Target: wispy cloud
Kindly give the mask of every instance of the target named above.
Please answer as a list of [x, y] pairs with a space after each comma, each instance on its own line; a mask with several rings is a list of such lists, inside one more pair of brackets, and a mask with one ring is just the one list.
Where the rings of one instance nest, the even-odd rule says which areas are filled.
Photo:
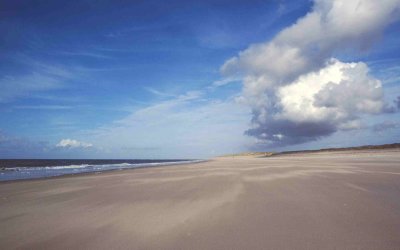
[[65, 110], [74, 108], [72, 106], [54, 105], [19, 105], [12, 108], [17, 109], [22, 109], [39, 110]]
[[45, 74], [47, 73], [34, 72], [23, 76], [5, 76], [0, 79], [1, 90], [0, 95], [0, 102], [7, 102], [11, 101], [16, 98], [25, 96], [33, 92], [37, 92], [61, 88], [63, 86], [63, 82], [59, 79], [50, 75]]
[[[229, 152], [236, 152], [245, 150], [250, 143], [251, 139], [243, 134], [249, 115], [247, 108], [235, 102], [234, 98], [229, 98], [225, 100], [203, 100], [204, 91], [192, 91], [167, 100], [150, 105], [136, 110], [126, 117], [111, 124], [95, 130], [90, 138], [106, 149], [116, 148], [121, 145], [133, 149], [129, 152], [124, 151], [118, 152], [112, 151], [122, 157], [128, 157], [127, 153], [139, 157], [180, 157], [184, 156], [194, 158], [211, 156]], [[157, 148], [160, 150], [133, 150], [136, 148]]]
[[171, 94], [161, 91], [157, 90], [153, 88], [148, 87], [144, 87], [145, 90], [157, 96], [164, 97], [177, 97], [173, 94]]
[[227, 85], [233, 83], [242, 81], [241, 80], [241, 78], [235, 77], [226, 77], [228, 78], [224, 78], [220, 80], [217, 80], [212, 83], [212, 87], [219, 87]]
[[69, 51], [58, 51], [52, 53], [56, 55], [69, 56], [87, 57], [90, 57], [98, 59], [109, 59], [114, 58], [111, 56], [98, 53], [88, 52], [77, 51], [73, 52]]
[[114, 30], [106, 34], [105, 36], [111, 38], [118, 38], [120, 37], [129, 35], [133, 33], [152, 32], [159, 30], [167, 29], [167, 28], [171, 27], [171, 24], [167, 22], [163, 23], [158, 23], [141, 25], [137, 25], [117, 30]]
[[3, 75], [0, 79], [0, 84], [1, 88], [0, 95], [0, 102], [10, 102], [17, 98], [29, 96], [33, 93], [37, 93], [49, 90], [59, 89], [65, 87], [65, 82], [70, 79], [77, 76], [72, 71], [64, 67], [41, 62], [32, 59], [23, 55], [19, 55], [16, 60], [27, 68], [30, 69], [23, 73]]

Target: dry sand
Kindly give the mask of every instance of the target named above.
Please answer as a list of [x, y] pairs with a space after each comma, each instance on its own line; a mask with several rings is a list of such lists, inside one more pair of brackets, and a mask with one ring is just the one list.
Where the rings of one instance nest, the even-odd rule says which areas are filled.
[[205, 163], [121, 171], [49, 179], [4, 183], [0, 184], [0, 249], [24, 248], [29, 249], [329, 249], [400, 249], [400, 150], [380, 150], [376, 151], [336, 152], [288, 155], [268, 158], [218, 158]]

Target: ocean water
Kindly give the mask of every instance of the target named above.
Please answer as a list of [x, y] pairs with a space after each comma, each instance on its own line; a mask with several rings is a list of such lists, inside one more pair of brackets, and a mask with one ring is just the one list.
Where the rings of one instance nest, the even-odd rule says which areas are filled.
[[72, 174], [95, 172], [99, 172], [111, 170], [118, 170], [138, 168], [160, 166], [165, 166], [195, 162], [199, 162], [199, 160], [184, 160], [180, 159], [174, 160], [115, 160], [75, 160], [59, 159], [55, 160], [51, 159], [45, 159], [41, 160], [37, 159], [27, 160], [29, 159], [19, 160], [8, 159], [2, 160], [0, 158], [0, 181], [18, 180], [25, 179], [33, 179], [47, 177], [51, 177]]

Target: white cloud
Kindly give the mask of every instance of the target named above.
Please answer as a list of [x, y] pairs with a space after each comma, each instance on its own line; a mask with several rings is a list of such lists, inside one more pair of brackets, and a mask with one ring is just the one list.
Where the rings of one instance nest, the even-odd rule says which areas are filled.
[[331, 120], [338, 122], [347, 122], [355, 118], [358, 114], [367, 113], [379, 113], [384, 109], [383, 92], [381, 82], [368, 74], [368, 68], [366, 64], [362, 63], [343, 63], [339, 61], [333, 61], [327, 66], [319, 71], [310, 73], [302, 76], [290, 85], [283, 86], [277, 90], [277, 96], [283, 109], [279, 114], [279, 118], [287, 119], [296, 122], [308, 121]]
[[247, 49], [239, 53], [238, 57], [231, 58], [221, 68], [222, 73], [230, 75], [238, 72], [257, 77], [268, 76], [264, 84], [287, 84], [302, 73], [320, 68], [336, 49], [349, 48], [363, 49], [369, 46], [381, 32], [385, 26], [399, 18], [400, 0], [386, 0], [382, 1], [368, 0], [315, 0], [313, 11], [300, 19], [293, 25], [283, 30], [273, 39], [266, 43], [252, 45]]
[[93, 144], [84, 142], [82, 142], [72, 139], [62, 139], [57, 145], [56, 143], [56, 147], [63, 148], [88, 148], [93, 147]]
[[313, 10], [291, 26], [284, 29], [269, 42], [252, 45], [237, 56], [227, 60], [221, 68], [221, 73], [227, 77], [243, 77], [243, 92], [240, 101], [249, 105], [253, 111], [252, 126], [246, 133], [253, 136], [265, 143], [283, 145], [301, 143], [318, 139], [342, 129], [348, 129], [360, 127], [359, 117], [364, 114], [376, 114], [384, 111], [388, 108], [383, 101], [383, 94], [381, 82], [370, 75], [368, 67], [365, 63], [345, 63], [333, 58], [333, 54], [345, 50], [364, 50], [370, 47], [381, 34], [386, 26], [400, 18], [400, 0], [385, 0], [381, 1], [369, 0], [314, 0]]

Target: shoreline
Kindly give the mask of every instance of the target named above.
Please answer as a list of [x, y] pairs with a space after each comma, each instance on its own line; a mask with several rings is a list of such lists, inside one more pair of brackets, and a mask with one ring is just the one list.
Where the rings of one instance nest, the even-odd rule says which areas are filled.
[[211, 161], [208, 159], [206, 160], [194, 160], [190, 162], [174, 163], [162, 165], [155, 165], [157, 166], [152, 165], [142, 166], [129, 168], [113, 169], [108, 169], [104, 170], [87, 172], [62, 174], [53, 176], [47, 176], [34, 178], [30, 178], [9, 180], [0, 180], [0, 185], [4, 184], [5, 183], [17, 182], [36, 181], [53, 179], [66, 178], [70, 178], [87, 175], [98, 175], [103, 173], [114, 172], [130, 170], [144, 169], [147, 168], [161, 168], [166, 167], [183, 165], [190, 164], [196, 164], [204, 162]]
[[[362, 146], [361, 148], [357, 146], [357, 149], [350, 148], [328, 149], [308, 150], [300, 151], [286, 151], [270, 154], [272, 155], [265, 155], [265, 153], [243, 154], [229, 155], [217, 156], [209, 159], [199, 160], [190, 160], [194, 162], [187, 162], [168, 164], [157, 166], [151, 166], [153, 165], [135, 167], [131, 168], [117, 169], [112, 169], [89, 172], [75, 173], [70, 173], [53, 176], [48, 176], [35, 178], [31, 178], [10, 180], [0, 180], [0, 185], [7, 183], [15, 182], [36, 181], [51, 179], [66, 178], [70, 178], [79, 176], [84, 175], [98, 175], [103, 173], [119, 171], [132, 170], [148, 168], [161, 168], [166, 167], [183, 165], [190, 164], [196, 164], [204, 162], [213, 161], [214, 159], [225, 158], [267, 158], [279, 157], [302, 156], [322, 154], [351, 154], [362, 153], [360, 154], [374, 153], [378, 151], [391, 152], [395, 152], [400, 151], [400, 147], [390, 148], [362, 148], [365, 147], [370, 147], [368, 146]], [[377, 147], [384, 146], [382, 145], [378, 145]], [[384, 144], [387, 145], [394, 145], [392, 144]], [[396, 144], [400, 144], [400, 143], [394, 143]]]
[[0, 196], [0, 249], [203, 249], [398, 249], [400, 245], [398, 234], [400, 228], [400, 150], [377, 150], [359, 153], [355, 152], [292, 155], [283, 157], [234, 157], [216, 158], [205, 162], [164, 167], [154, 167], [135, 169], [125, 169], [133, 171], [112, 171], [42, 179], [1, 183]]

